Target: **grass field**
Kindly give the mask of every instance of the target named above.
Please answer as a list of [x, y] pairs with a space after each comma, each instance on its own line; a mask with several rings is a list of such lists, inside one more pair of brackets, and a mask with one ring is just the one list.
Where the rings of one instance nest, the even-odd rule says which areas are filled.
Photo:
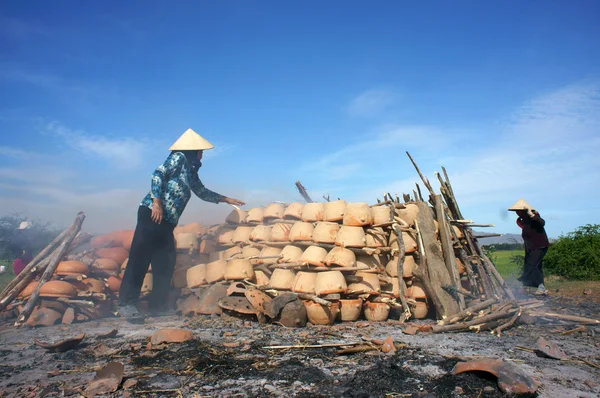
[[502, 251], [496, 251], [492, 254], [490, 258], [495, 265], [499, 273], [506, 279], [515, 279], [520, 276], [522, 268], [522, 264], [514, 264], [511, 262], [511, 258], [518, 255], [524, 256], [524, 250], [504, 250]]
[[8, 260], [0, 260], [0, 265], [2, 265], [6, 266], [6, 270], [4, 274], [0, 274], [0, 291], [4, 289], [4, 288], [14, 277], [14, 275], [12, 267], [12, 261]]

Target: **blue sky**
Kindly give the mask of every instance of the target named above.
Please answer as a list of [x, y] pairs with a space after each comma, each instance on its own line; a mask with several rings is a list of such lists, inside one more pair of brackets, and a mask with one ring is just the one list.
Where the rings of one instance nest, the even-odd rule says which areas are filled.
[[[86, 229], [94, 232], [134, 227], [136, 206], [149, 188], [149, 175], [166, 158], [168, 146], [190, 126], [218, 146], [207, 154], [200, 176], [207, 186], [219, 192], [245, 200], [251, 206], [299, 199], [293, 183], [300, 179], [315, 199], [324, 194], [349, 200], [373, 202], [385, 192], [411, 192], [418, 177], [404, 152], [409, 150], [431, 181], [441, 165], [446, 165], [465, 216], [478, 222], [496, 224], [494, 231], [520, 233], [507, 207], [523, 196], [547, 219], [547, 230], [552, 237], [587, 223], [600, 223], [599, 190], [600, 138], [600, 5], [597, 1], [407, 2], [306, 1], [302, 2], [149, 2], [3, 1], [0, 7], [0, 204], [5, 214], [17, 211], [62, 225], [70, 223], [80, 209], [87, 211]], [[220, 222], [231, 208], [192, 200], [181, 221]]]

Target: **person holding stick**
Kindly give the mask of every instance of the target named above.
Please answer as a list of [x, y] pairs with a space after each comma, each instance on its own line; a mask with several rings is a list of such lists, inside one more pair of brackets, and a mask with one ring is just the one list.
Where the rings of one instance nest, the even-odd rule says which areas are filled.
[[549, 246], [549, 241], [545, 229], [545, 220], [541, 218], [540, 214], [535, 210], [524, 200], [520, 199], [507, 210], [511, 211], [515, 211], [518, 216], [517, 224], [522, 230], [522, 236], [524, 241], [525, 251], [525, 256], [523, 273], [518, 279], [524, 286], [533, 287], [538, 287], [534, 294], [537, 295], [547, 295], [548, 291], [544, 285], [544, 274], [542, 266], [542, 262]]
[[127, 318], [142, 318], [136, 306], [140, 293], [144, 277], [151, 262], [153, 275], [153, 288], [148, 298], [148, 310], [156, 314], [165, 310], [166, 300], [174, 269], [176, 257], [176, 250], [173, 232], [191, 196], [191, 192], [204, 201], [215, 203], [227, 203], [231, 205], [245, 205], [242, 201], [224, 196], [207, 189], [199, 179], [198, 174], [204, 150], [213, 149], [213, 145], [193, 130], [189, 129], [169, 148], [171, 153], [162, 165], [158, 166], [152, 176], [151, 189], [138, 207], [138, 220], [134, 234], [128, 262], [124, 274], [119, 294], [118, 313]]

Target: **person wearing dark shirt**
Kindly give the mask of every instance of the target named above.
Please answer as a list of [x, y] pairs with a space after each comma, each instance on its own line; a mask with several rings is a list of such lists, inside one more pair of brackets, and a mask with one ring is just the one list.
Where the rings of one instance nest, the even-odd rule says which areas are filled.
[[152, 262], [153, 288], [148, 299], [149, 310], [156, 314], [165, 310], [166, 297], [171, 283], [176, 257], [176, 252], [173, 232], [190, 198], [193, 193], [202, 200], [214, 203], [227, 203], [233, 205], [244, 205], [244, 202], [221, 195], [206, 188], [198, 177], [203, 151], [215, 147], [190, 128], [170, 147], [171, 153], [162, 165], [157, 167], [152, 176], [151, 188], [140, 204], [138, 211], [138, 219], [130, 251], [129, 258], [122, 281], [119, 294], [118, 309], [119, 314], [128, 318], [142, 318], [136, 306], [145, 274]]
[[545, 229], [545, 221], [536, 210], [534, 210], [525, 200], [521, 199], [508, 209], [511, 211], [515, 211], [518, 216], [517, 224], [522, 230], [522, 236], [525, 248], [525, 257], [523, 273], [518, 279], [525, 286], [538, 288], [533, 294], [540, 295], [547, 295], [547, 290], [544, 284], [544, 274], [542, 264], [543, 259], [549, 247], [549, 241]]
[[20, 223], [18, 230], [17, 228], [13, 234], [10, 241], [10, 247], [15, 259], [13, 263], [13, 270], [16, 277], [28, 264], [33, 258], [32, 252], [31, 229], [32, 223], [25, 221]]

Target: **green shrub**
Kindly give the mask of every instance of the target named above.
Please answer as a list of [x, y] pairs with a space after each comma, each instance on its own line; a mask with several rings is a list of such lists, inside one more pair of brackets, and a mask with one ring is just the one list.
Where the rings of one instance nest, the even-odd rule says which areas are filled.
[[[0, 216], [0, 259], [14, 260], [14, 259], [9, 247], [10, 241], [14, 232], [18, 227], [21, 222], [26, 220], [28, 218], [19, 213], [10, 215]], [[52, 224], [34, 220], [31, 229], [33, 255], [34, 255], [48, 245], [60, 232]]]
[[600, 224], [588, 225], [578, 227], [576, 230], [565, 235], [561, 235], [558, 240], [551, 245], [544, 259], [543, 265], [545, 273], [549, 275], [556, 275], [575, 280], [600, 280]]

